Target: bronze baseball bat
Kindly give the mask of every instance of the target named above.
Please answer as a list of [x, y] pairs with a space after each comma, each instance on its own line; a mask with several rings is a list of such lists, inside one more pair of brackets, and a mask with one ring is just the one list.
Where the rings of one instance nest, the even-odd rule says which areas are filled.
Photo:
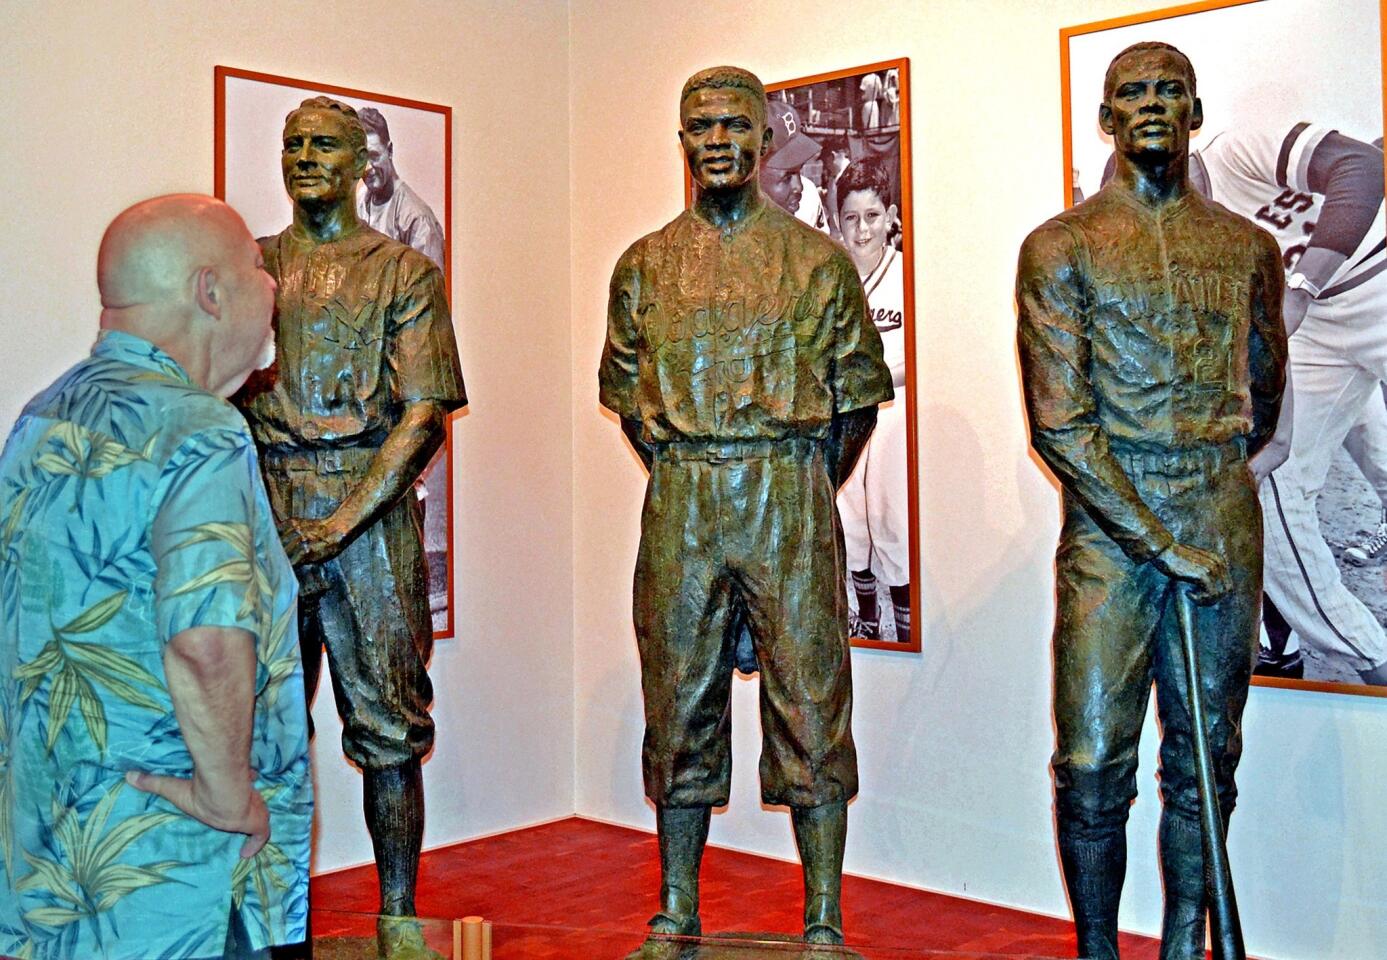
[[1176, 606], [1185, 663], [1192, 737], [1202, 829], [1206, 897], [1211, 929], [1214, 960], [1246, 960], [1246, 956], [1228, 859], [1222, 819], [1207, 736], [1195, 642], [1193, 606], [1189, 584], [1176, 584]]

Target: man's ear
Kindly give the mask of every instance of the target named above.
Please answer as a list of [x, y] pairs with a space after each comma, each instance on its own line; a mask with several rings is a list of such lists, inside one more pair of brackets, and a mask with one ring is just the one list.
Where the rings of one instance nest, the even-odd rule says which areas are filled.
[[215, 318], [220, 318], [222, 307], [222, 293], [220, 289], [215, 269], [211, 267], [203, 267], [198, 270], [194, 276], [194, 299], [199, 309], [204, 313]]
[[354, 167], [353, 171], [355, 179], [359, 180], [364, 177], [365, 172], [369, 164], [367, 153], [364, 145], [356, 150]]
[[773, 141], [774, 131], [767, 125], [764, 130], [759, 155], [763, 160], [768, 154]]
[[1195, 97], [1191, 118], [1191, 122], [1190, 127], [1191, 131], [1197, 130], [1202, 127], [1203, 121], [1202, 102], [1199, 97]]
[[1106, 102], [1100, 105], [1099, 112], [1099, 125], [1101, 130], [1107, 135], [1112, 136], [1114, 132], [1113, 117], [1111, 108]]

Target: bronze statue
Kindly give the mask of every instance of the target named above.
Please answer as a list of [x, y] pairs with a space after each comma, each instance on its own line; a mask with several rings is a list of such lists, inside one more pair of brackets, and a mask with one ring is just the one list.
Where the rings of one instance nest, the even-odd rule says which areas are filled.
[[267, 270], [276, 278], [276, 366], [267, 376], [251, 381], [237, 398], [252, 428], [280, 533], [301, 584], [299, 620], [307, 689], [315, 690], [326, 645], [346, 755], [363, 770], [366, 820], [376, 857], [383, 918], [378, 927], [381, 956], [398, 960], [439, 956], [424, 947], [417, 921], [389, 919], [412, 916], [424, 818], [421, 759], [432, 747], [434, 728], [428, 709], [434, 695], [426, 670], [432, 639], [420, 504], [412, 486], [444, 439], [447, 414], [466, 402], [442, 275], [427, 257], [359, 222], [354, 197], [366, 164], [365, 132], [352, 107], [324, 97], [307, 99], [285, 119], [281, 160], [284, 182], [294, 207], [293, 223], [277, 236], [260, 239]]
[[653, 934], [699, 935], [698, 872], [712, 807], [728, 803], [730, 779], [730, 691], [738, 638], [746, 627], [760, 664], [763, 747], [760, 768], [763, 801], [790, 806], [805, 879], [804, 937], [811, 943], [842, 943], [840, 892], [847, 802], [857, 791], [856, 757], [850, 729], [851, 691], [843, 546], [833, 500], [875, 423], [876, 405], [892, 398], [891, 380], [854, 266], [843, 249], [766, 200], [758, 184], [758, 164], [771, 144], [763, 86], [746, 70], [719, 66], [692, 76], [681, 93], [679, 138], [700, 195], [693, 207], [625, 251], [611, 278], [607, 339], [600, 370], [600, 400], [620, 417], [626, 434], [651, 472], [635, 579], [634, 618], [641, 655], [646, 724], [642, 764], [646, 793], [656, 806], [662, 874], [661, 908], [650, 923]]
[[1064, 522], [1057, 554], [1058, 609], [1054, 634], [1055, 783], [1059, 849], [1083, 958], [1117, 958], [1117, 914], [1126, 861], [1125, 824], [1136, 789], [1137, 745], [1153, 678], [1162, 727], [1160, 847], [1166, 902], [1162, 936], [1162, 960], [1204, 957], [1206, 895], [1192, 729], [1177, 613], [1182, 590], [1192, 597], [1201, 694], [1224, 829], [1235, 799], [1234, 773], [1241, 751], [1240, 722], [1255, 657], [1262, 576], [1260, 515], [1255, 483], [1246, 461], [1271, 438], [1282, 398], [1286, 344], [1281, 319], [1282, 266], [1273, 237], [1192, 191], [1188, 176], [1188, 135], [1203, 122], [1193, 67], [1184, 55], [1167, 44], [1141, 43], [1120, 52], [1108, 69], [1099, 120], [1114, 142], [1117, 176], [1097, 194], [1040, 226], [1024, 241], [1018, 266], [1019, 344], [1033, 446], [1064, 487]]

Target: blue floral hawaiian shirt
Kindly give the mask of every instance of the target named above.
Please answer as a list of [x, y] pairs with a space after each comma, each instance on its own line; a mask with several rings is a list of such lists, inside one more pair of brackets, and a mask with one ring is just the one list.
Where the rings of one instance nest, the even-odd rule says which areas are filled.
[[[304, 938], [312, 802], [302, 674], [296, 623], [297, 585], [276, 533], [248, 427], [231, 404], [197, 387], [169, 355], [136, 336], [108, 330], [86, 358], [27, 404], [0, 456], [0, 953], [35, 960], [220, 957], [232, 909], [240, 909], [254, 948]], [[252, 860], [238, 857], [244, 837], [208, 828], [160, 798], [126, 785], [126, 770], [189, 777], [193, 768], [166, 687], [161, 655], [171, 637], [193, 626], [240, 627], [256, 636], [258, 667], [251, 763], [270, 813], [271, 840]]]

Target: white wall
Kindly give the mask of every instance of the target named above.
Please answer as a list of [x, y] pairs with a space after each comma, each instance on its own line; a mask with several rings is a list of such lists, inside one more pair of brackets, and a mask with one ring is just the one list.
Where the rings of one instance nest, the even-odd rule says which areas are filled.
[[[613, 421], [597, 407], [595, 381], [609, 271], [625, 245], [679, 211], [682, 181], [675, 141], [677, 90], [693, 70], [722, 61], [745, 64], [771, 80], [904, 55], [912, 57], [919, 328], [925, 654], [921, 659], [867, 651], [854, 654], [863, 795], [853, 807], [849, 870], [1048, 912], [1066, 912], [1052, 843], [1048, 641], [1058, 494], [1026, 452], [1012, 340], [1014, 253], [1027, 230], [1061, 206], [1057, 27], [1150, 8], [1157, 0], [938, 0], [847, 8], [828, 0], [648, 4], [642, 0], [403, 2], [390, 9], [388, 43], [364, 6], [327, 5], [312, 23], [295, 7], [258, 0], [236, 4], [8, 3], [0, 39], [0, 99], [11, 131], [0, 253], [0, 425], [9, 425], [24, 399], [87, 349], [97, 317], [92, 262], [102, 226], [128, 202], [161, 192], [212, 188], [212, 66], [218, 62], [454, 105], [454, 305], [473, 410], [457, 424], [457, 572], [460, 637], [440, 646], [433, 663], [440, 746], [428, 764], [430, 845], [573, 812], [651, 827], [639, 779], [640, 695], [629, 599], [644, 476]], [[1380, 765], [1387, 737], [1387, 702], [1256, 689], [1248, 710], [1242, 799], [1231, 844], [1252, 950], [1266, 957], [1363, 958], [1387, 922], [1387, 808]], [[715, 822], [713, 842], [792, 857], [787, 816], [757, 804], [755, 682], [737, 682], [734, 802]], [[359, 778], [336, 751], [330, 695], [318, 698], [319, 870], [370, 859], [359, 815]], [[1147, 730], [1123, 925], [1150, 932], [1158, 925], [1154, 728]]]
[[[863, 794], [851, 809], [849, 871], [1066, 916], [1053, 841], [1048, 755], [1052, 747], [1049, 650], [1058, 494], [1028, 453], [1017, 378], [1012, 290], [1017, 249], [1026, 232], [1062, 206], [1058, 28], [1157, 7], [1157, 0], [939, 0], [844, 6], [834, 0], [652, 4], [639, 0], [571, 0], [573, 376], [577, 807], [580, 813], [650, 829], [654, 813], [642, 797], [638, 759], [643, 722], [629, 597], [644, 476], [615, 423], [596, 403], [596, 377], [609, 272], [626, 244], [670, 219], [681, 208], [681, 163], [675, 141], [678, 90], [693, 70], [719, 63], [743, 64], [772, 81], [901, 56], [912, 58], [923, 567], [923, 657], [855, 652], [855, 731], [861, 757]], [[1382, 763], [1387, 735], [1387, 701], [1256, 689], [1248, 709], [1241, 803], [1230, 843], [1251, 951], [1267, 957], [1360, 958], [1378, 954], [1387, 919], [1387, 820]], [[786, 813], [758, 806], [756, 683], [737, 681], [734, 697], [735, 768], [732, 804], [714, 820], [712, 842], [791, 858], [793, 847]], [[1126, 928], [1151, 933], [1159, 927], [1154, 723], [1148, 723], [1142, 755], [1142, 791], [1130, 827], [1132, 854], [1121, 922]]]
[[[97, 324], [94, 258], [103, 226], [123, 207], [146, 196], [175, 191], [212, 191], [213, 65], [224, 64], [453, 105], [454, 111], [454, 310], [472, 409], [455, 424], [457, 637], [440, 645], [432, 662], [439, 744], [426, 766], [429, 845], [572, 813], [572, 673], [571, 426], [569, 385], [567, 6], [560, 2], [407, 0], [380, 7], [352, 4], [115, 2], [6, 3], [0, 38], [0, 97], [9, 134], [0, 254], [0, 421], [7, 429], [25, 399], [88, 350]], [[314, 712], [322, 735], [316, 747], [319, 822], [317, 870], [372, 859], [360, 812], [360, 777], [341, 756], [330, 690], [325, 681]]]

